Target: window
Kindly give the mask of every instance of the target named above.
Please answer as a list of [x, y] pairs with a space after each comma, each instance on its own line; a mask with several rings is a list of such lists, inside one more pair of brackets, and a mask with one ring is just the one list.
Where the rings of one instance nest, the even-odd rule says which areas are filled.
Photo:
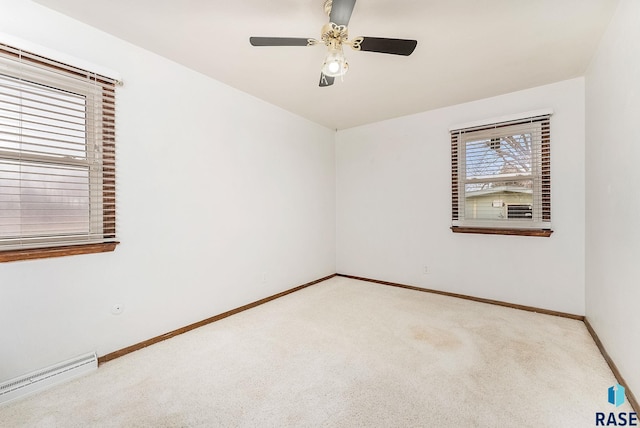
[[4, 45], [0, 45], [0, 261], [5, 261], [114, 250], [116, 244], [115, 161], [115, 81], [111, 79]]
[[457, 127], [451, 130], [452, 166], [452, 228], [453, 232], [546, 236], [551, 235], [550, 126], [550, 112], [537, 112], [520, 118], [485, 124]]

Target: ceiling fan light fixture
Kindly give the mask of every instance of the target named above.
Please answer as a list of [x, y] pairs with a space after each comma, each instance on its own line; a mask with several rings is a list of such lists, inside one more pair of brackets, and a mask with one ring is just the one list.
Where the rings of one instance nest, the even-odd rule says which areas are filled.
[[342, 76], [348, 71], [348, 64], [343, 54], [342, 46], [334, 49], [330, 49], [326, 57], [322, 66], [322, 73], [327, 76], [331, 77], [335, 77]]

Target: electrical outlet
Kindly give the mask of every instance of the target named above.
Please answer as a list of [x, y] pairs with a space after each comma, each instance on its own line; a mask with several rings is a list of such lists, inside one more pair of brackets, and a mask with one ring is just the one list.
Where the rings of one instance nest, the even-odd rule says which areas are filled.
[[430, 272], [429, 268], [426, 264], [424, 267], [423, 265], [423, 274], [429, 274]]
[[123, 313], [124, 309], [124, 305], [122, 304], [114, 304], [111, 308], [111, 313], [114, 315], [119, 315]]

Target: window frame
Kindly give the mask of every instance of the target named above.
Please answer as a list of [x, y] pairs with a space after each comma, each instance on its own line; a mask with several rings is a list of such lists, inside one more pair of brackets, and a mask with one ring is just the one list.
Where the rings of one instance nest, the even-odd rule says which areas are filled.
[[[551, 228], [551, 187], [550, 118], [553, 112], [548, 110], [519, 114], [497, 119], [461, 125], [450, 128], [451, 138], [451, 165], [452, 219], [451, 230], [455, 233], [468, 233], [534, 236], [550, 236], [553, 232]], [[487, 140], [492, 142], [496, 139], [518, 135], [518, 131], [527, 131], [532, 134], [531, 163], [531, 173], [518, 173], [512, 177], [498, 174], [477, 179], [466, 179], [466, 158], [467, 142]], [[470, 183], [505, 183], [512, 179], [532, 181], [532, 220], [510, 219], [506, 215], [503, 220], [481, 219], [466, 219], [467, 190], [466, 185]]]
[[[0, 237], [0, 262], [35, 259], [113, 251], [119, 243], [116, 238], [115, 139], [115, 84], [122, 84], [117, 80], [47, 58], [0, 43], [0, 60], [9, 65], [2, 68], [2, 73], [10, 80], [22, 81], [27, 85], [33, 85], [52, 89], [51, 93], [42, 92], [47, 96], [59, 91], [77, 95], [84, 100], [83, 113], [80, 118], [84, 120], [83, 157], [74, 157], [43, 153], [25, 154], [19, 151], [0, 148], [0, 160], [11, 163], [49, 167], [74, 168], [86, 171], [88, 192], [87, 232], [63, 232], [62, 227], [55, 233], [23, 234], [17, 237]], [[16, 71], [21, 67], [29, 70], [25, 78]], [[17, 130], [23, 130], [23, 122], [19, 117]]]

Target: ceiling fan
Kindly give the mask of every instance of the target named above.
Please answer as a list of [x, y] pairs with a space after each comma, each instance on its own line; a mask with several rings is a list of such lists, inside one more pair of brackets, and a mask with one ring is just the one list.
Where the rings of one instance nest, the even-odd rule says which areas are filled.
[[356, 0], [324, 0], [324, 10], [329, 16], [329, 23], [323, 26], [321, 32], [321, 40], [309, 38], [263, 37], [250, 37], [251, 46], [307, 46], [324, 45], [328, 47], [328, 52], [321, 69], [320, 87], [330, 86], [334, 83], [335, 77], [342, 76], [348, 71], [348, 64], [344, 56], [343, 45], [349, 46], [356, 51], [365, 51], [408, 56], [413, 52], [417, 44], [416, 40], [370, 37], [358, 37], [352, 40], [348, 40], [348, 25]]

